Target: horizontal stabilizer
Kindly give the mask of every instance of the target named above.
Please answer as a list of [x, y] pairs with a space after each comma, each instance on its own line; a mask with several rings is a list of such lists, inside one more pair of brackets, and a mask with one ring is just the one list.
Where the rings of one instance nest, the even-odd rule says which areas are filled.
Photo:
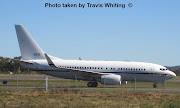
[[5, 58], [11, 60], [12, 61], [16, 61], [21, 63], [34, 64], [34, 62], [33, 61], [23, 60], [15, 59], [9, 58]]

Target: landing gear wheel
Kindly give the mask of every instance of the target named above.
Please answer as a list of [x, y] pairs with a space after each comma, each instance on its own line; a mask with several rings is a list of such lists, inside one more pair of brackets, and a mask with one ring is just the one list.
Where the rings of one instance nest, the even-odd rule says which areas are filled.
[[153, 84], [153, 88], [156, 88], [157, 86], [157, 84]]
[[92, 87], [93, 83], [92, 82], [88, 82], [87, 85], [88, 87]]
[[98, 85], [98, 83], [97, 82], [93, 82], [92, 85], [92, 87], [97, 87]]
[[98, 85], [98, 83], [96, 82], [88, 82], [87, 85], [89, 87], [97, 87]]

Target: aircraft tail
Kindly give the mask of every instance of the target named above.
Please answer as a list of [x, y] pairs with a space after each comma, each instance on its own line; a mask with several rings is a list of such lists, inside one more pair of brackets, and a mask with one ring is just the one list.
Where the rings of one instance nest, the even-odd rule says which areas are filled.
[[24, 25], [19, 24], [21, 25], [17, 24], [19, 25], [15, 25], [15, 27], [17, 35], [18, 40], [21, 53], [22, 59], [25, 60], [35, 60], [42, 59], [46, 59], [43, 51], [31, 36], [28, 32], [23, 26]]

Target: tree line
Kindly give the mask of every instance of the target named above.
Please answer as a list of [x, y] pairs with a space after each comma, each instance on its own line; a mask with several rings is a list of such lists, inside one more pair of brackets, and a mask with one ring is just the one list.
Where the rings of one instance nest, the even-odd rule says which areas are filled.
[[[27, 69], [21, 66], [19, 62], [18, 61], [14, 61], [7, 58], [1, 57], [0, 58], [0, 73], [3, 74], [1, 73], [5, 74], [9, 74], [11, 72], [14, 74], [18, 73], [16, 72], [23, 73], [30, 73], [33, 72], [28, 70], [30, 69]], [[21, 57], [21, 56], [17, 57], [14, 57], [14, 59], [19, 59], [20, 61]]]

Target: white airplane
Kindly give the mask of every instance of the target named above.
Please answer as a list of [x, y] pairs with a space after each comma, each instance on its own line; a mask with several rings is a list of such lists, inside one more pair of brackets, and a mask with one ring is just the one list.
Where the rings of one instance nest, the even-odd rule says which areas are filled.
[[25, 28], [21, 25], [15, 25], [15, 27], [19, 44], [22, 58], [19, 62], [24, 67], [45, 74], [57, 77], [68, 79], [73, 79], [89, 81], [87, 84], [88, 87], [97, 87], [99, 81], [101, 84], [108, 85], [116, 85], [127, 84], [127, 81], [151, 82], [154, 82], [153, 87], [156, 88], [158, 83], [163, 83], [164, 81], [175, 77], [176, 75], [175, 73], [169, 70], [165, 67], [160, 65], [149, 63], [140, 62], [120, 61], [102, 61], [80, 60], [65, 60], [51, 56], [43, 52], [43, 51], [31, 36]]

